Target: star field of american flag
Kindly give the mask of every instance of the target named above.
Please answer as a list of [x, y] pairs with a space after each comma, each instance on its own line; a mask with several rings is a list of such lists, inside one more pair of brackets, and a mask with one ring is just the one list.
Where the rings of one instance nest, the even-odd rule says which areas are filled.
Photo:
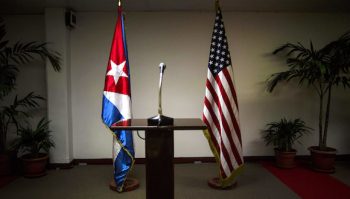
[[224, 24], [223, 24], [221, 11], [219, 8], [217, 11], [214, 28], [212, 36], [210, 52], [209, 59], [209, 69], [210, 69], [214, 76], [218, 73], [225, 67], [231, 65], [231, 61], [230, 54], [228, 49], [228, 45], [226, 36], [225, 31]]

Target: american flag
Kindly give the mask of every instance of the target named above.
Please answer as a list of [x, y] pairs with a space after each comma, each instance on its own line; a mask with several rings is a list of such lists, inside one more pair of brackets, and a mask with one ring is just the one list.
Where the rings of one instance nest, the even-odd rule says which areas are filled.
[[243, 166], [242, 145], [241, 134], [238, 115], [238, 105], [235, 87], [233, 80], [233, 75], [232, 66], [224, 25], [222, 18], [221, 10], [218, 5], [217, 7], [214, 29], [212, 35], [208, 67], [208, 73], [206, 83], [206, 87], [203, 114], [203, 122], [207, 125], [208, 129], [205, 133], [212, 150], [220, 167], [220, 182], [222, 187], [230, 186]]

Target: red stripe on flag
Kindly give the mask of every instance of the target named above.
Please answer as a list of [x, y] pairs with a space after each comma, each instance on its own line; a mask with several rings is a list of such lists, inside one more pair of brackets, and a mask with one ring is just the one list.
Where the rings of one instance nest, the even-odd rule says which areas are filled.
[[[227, 94], [221, 81], [219, 77], [219, 75], [218, 74], [215, 78], [216, 83], [217, 83], [220, 90], [222, 96], [229, 112], [231, 119], [235, 129], [235, 131], [240, 133], [240, 130], [237, 121], [236, 121], [232, 106], [231, 107], [231, 103]], [[228, 81], [227, 78], [226, 81]]]
[[[237, 99], [236, 95], [236, 92], [233, 85], [232, 79], [227, 69], [228, 67], [222, 70], [222, 71], [230, 88], [230, 90], [234, 99], [236, 108], [237, 108], [237, 112], [238, 110], [239, 112]], [[232, 122], [234, 126], [236, 133], [237, 136], [241, 145], [242, 145], [242, 142], [240, 128], [235, 116], [234, 115], [234, 120], [232, 116], [231, 115], [232, 121]]]
[[[223, 142], [222, 135], [222, 131], [219, 124], [215, 124], [215, 121], [214, 123], [215, 127], [217, 125], [219, 125], [219, 128], [217, 128], [219, 133], [219, 139], [221, 140], [217, 140], [213, 133], [213, 128], [209, 122], [207, 123], [206, 123], [208, 127], [209, 132], [211, 137], [211, 140], [216, 142], [216, 148], [220, 156], [220, 152], [221, 150], [227, 163], [231, 172], [233, 170], [233, 166], [231, 161], [230, 160], [229, 154]], [[212, 110], [212, 112], [213, 114], [210, 113], [210, 115], [212, 118], [217, 117], [214, 113]], [[212, 107], [208, 100], [207, 102], [209, 103], [207, 107], [211, 107], [209, 108], [212, 109]], [[219, 145], [220, 142], [220, 147]]]
[[[234, 133], [230, 129], [226, 119], [223, 113], [223, 108], [221, 105], [219, 108], [221, 116], [222, 123], [226, 134], [230, 143], [232, 151], [235, 157], [235, 158], [239, 165], [242, 164], [242, 160], [241, 157], [238, 152], [236, 145], [235, 145], [231, 134]], [[215, 79], [219, 89], [222, 97], [223, 97], [224, 102], [230, 114], [231, 118], [232, 121], [237, 122], [232, 118], [235, 118], [233, 113], [231, 104], [225, 90], [224, 89], [221, 81], [218, 75], [217, 77], [216, 75]]]
[[206, 87], [211, 94], [215, 103], [217, 104], [217, 107], [221, 107], [220, 100], [219, 102], [219, 98], [215, 90], [212, 86], [212, 85], [209, 79], [208, 78], [206, 85]]
[[[231, 135], [227, 134], [227, 132], [230, 132], [226, 120], [223, 113], [221, 104], [220, 103], [219, 98], [215, 90], [212, 86], [210, 82], [210, 80], [208, 80], [207, 83], [207, 88], [208, 90], [211, 94], [213, 98], [214, 102], [217, 106], [220, 114], [219, 116], [220, 117], [223, 124], [224, 130], [226, 134], [226, 135], [229, 139], [229, 140], [234, 156], [237, 156], [234, 154], [237, 154], [237, 148], [236, 150], [235, 146], [233, 150], [232, 144], [234, 146], [233, 141]], [[225, 157], [227, 163], [231, 171], [234, 171], [233, 166], [231, 158], [230, 158], [227, 150], [224, 146], [222, 137], [223, 129], [219, 128], [218, 128], [220, 135], [220, 140], [216, 142], [220, 143], [221, 149]], [[219, 117], [214, 113], [210, 115], [215, 115], [215, 117]], [[236, 161], [241, 163], [241, 161], [239, 157], [239, 161]], [[212, 105], [210, 103], [211, 107], [212, 109]], [[215, 137], [211, 139], [216, 139]]]
[[225, 161], [229, 168], [230, 172], [234, 170], [234, 167], [232, 163], [231, 159], [229, 155], [229, 153], [226, 147], [225, 147], [223, 139], [221, 139], [221, 150], [224, 157]]
[[[213, 132], [213, 128], [204, 115], [203, 119], [204, 123], [208, 126], [208, 131], [209, 133], [214, 146], [215, 147], [220, 159], [221, 159], [221, 153], [219, 152], [223, 152], [223, 154], [224, 158], [228, 165], [231, 172], [233, 169], [233, 165], [228, 163], [230, 162], [226, 160], [230, 160], [226, 147], [223, 145], [222, 140], [221, 138], [220, 141], [220, 148], [219, 146]], [[224, 171], [224, 167], [223, 169], [221, 162], [220, 165], [220, 169], [223, 177], [226, 178], [227, 176]]]
[[207, 107], [208, 111], [209, 112], [212, 119], [215, 125], [219, 132], [221, 132], [221, 129], [219, 120], [217, 118], [216, 114], [215, 114], [211, 105], [207, 98], [205, 98], [205, 106]]
[[[226, 135], [227, 136], [230, 143], [231, 149], [236, 160], [233, 160], [235, 161], [237, 161], [239, 165], [242, 164], [242, 160], [234, 143], [231, 135], [230, 132], [226, 119], [223, 113], [222, 107], [217, 94], [211, 84], [209, 80], [207, 82], [207, 88], [213, 97], [215, 103], [216, 103], [219, 110], [220, 116]], [[233, 159], [232, 161], [230, 158], [225, 158], [226, 160], [226, 162], [232, 166]], [[217, 143], [222, 143], [222, 136], [220, 137], [221, 141]], [[221, 134], [223, 130], [221, 128], [220, 130], [220, 134]], [[221, 83], [220, 85], [222, 86]]]
[[230, 67], [227, 67], [222, 70], [222, 71], [227, 81], [230, 88], [230, 90], [232, 94], [233, 98], [235, 102], [235, 105], [238, 111], [239, 111], [238, 102], [236, 93], [233, 83], [232, 79], [228, 71], [228, 68]]
[[[203, 121], [207, 126], [208, 127], [208, 131], [210, 135], [211, 138], [215, 138], [215, 137], [213, 133], [212, 128], [210, 124], [207, 120], [206, 116], [204, 114]], [[219, 153], [220, 149], [218, 143], [216, 139], [212, 139], [212, 142], [218, 153]]]

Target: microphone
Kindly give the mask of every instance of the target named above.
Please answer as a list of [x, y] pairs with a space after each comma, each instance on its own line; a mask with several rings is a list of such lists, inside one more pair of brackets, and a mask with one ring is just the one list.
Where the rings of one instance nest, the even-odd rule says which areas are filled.
[[162, 87], [163, 77], [166, 66], [166, 64], [165, 63], [161, 63], [159, 64], [160, 72], [159, 82], [158, 99], [158, 115], [150, 118], [148, 120], [148, 125], [164, 126], [167, 125], [173, 125], [174, 121], [174, 119], [170, 117], [164, 116], [162, 110]]
[[166, 64], [165, 63], [161, 63], [159, 64], [160, 72], [163, 73], [164, 73], [165, 67], [166, 69]]
[[163, 62], [159, 64], [160, 72], [159, 86], [158, 101], [158, 115], [162, 115], [162, 99], [161, 101], [162, 97], [161, 99], [162, 92], [162, 88], [163, 74], [165, 70], [166, 67], [165, 62], [164, 64]]

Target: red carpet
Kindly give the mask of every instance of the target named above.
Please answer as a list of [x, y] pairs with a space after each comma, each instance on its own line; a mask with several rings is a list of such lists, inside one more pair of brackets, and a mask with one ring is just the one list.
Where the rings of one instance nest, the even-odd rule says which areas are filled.
[[18, 177], [16, 176], [0, 176], [0, 188], [1, 188], [10, 183]]
[[278, 168], [271, 162], [265, 162], [261, 164], [265, 168], [279, 179], [303, 199], [350, 199], [350, 186], [345, 184], [333, 177], [327, 174], [319, 173], [313, 171], [309, 169], [307, 165], [299, 164], [296, 168], [290, 169], [282, 169]]

